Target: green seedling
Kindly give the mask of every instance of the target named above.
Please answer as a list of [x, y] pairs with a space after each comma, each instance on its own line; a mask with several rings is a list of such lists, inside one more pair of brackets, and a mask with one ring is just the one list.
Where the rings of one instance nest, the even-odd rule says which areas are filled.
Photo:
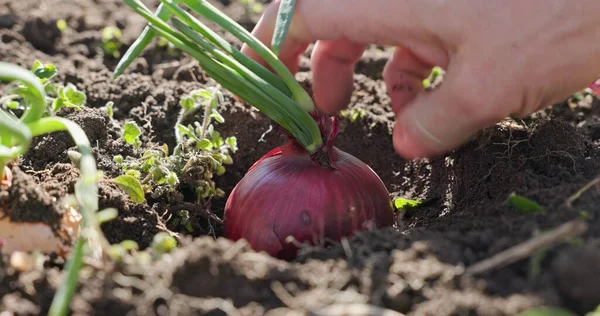
[[62, 33], [63, 33], [67, 30], [68, 26], [66, 21], [63, 19], [58, 19], [56, 23], [57, 29]]
[[340, 111], [340, 116], [349, 120], [353, 123], [363, 118], [365, 114], [364, 110], [360, 109], [353, 108], [351, 109], [347, 109]]
[[140, 138], [141, 134], [141, 130], [137, 124], [138, 123], [132, 122], [134, 121], [130, 121], [124, 124], [123, 137], [126, 143], [131, 145], [135, 148], [139, 148], [141, 146], [141, 142]]
[[532, 214], [544, 212], [544, 208], [536, 202], [525, 197], [518, 195], [514, 192], [509, 195], [506, 202], [509, 206], [515, 208], [519, 212], [523, 214]]
[[125, 174], [117, 177], [108, 181], [116, 184], [130, 197], [133, 202], [137, 203], [141, 203], [145, 201], [145, 196], [144, 191], [139, 181], [136, 177], [129, 175]]
[[[213, 177], [223, 175], [226, 170], [225, 166], [233, 163], [232, 155], [237, 151], [237, 141], [235, 137], [224, 138], [215, 130], [213, 122], [223, 123], [224, 119], [216, 109], [225, 100], [219, 89], [208, 90], [200, 89], [191, 92], [180, 100], [181, 111], [175, 129], [177, 143], [171, 155], [166, 145], [149, 149], [140, 157], [129, 157], [115, 156], [114, 161], [121, 169], [133, 185], [134, 179], [139, 182], [139, 186], [144, 194], [150, 193], [153, 198], [167, 197], [168, 198], [177, 196], [181, 187], [185, 187], [193, 189], [197, 196], [197, 203], [208, 200], [214, 197], [219, 198], [224, 196], [224, 191], [216, 187]], [[135, 143], [141, 132], [131, 124], [124, 134], [127, 143]], [[203, 117], [202, 122], [193, 121], [197, 113], [202, 113]]]
[[190, 220], [189, 211], [187, 210], [180, 210], [178, 213], [176, 218], [172, 222], [174, 226], [183, 226], [189, 233], [193, 233], [193, 229], [192, 224]]
[[175, 249], [177, 246], [177, 240], [172, 236], [165, 232], [160, 232], [154, 236], [152, 243], [152, 248], [158, 256], [163, 254], [168, 253]]
[[109, 118], [112, 119], [114, 115], [114, 102], [112, 101], [108, 101], [110, 102], [107, 102], [104, 108]]
[[[51, 80], [57, 76], [57, 68], [52, 63], [43, 64], [37, 59], [32, 66], [31, 71], [37, 78], [41, 84], [45, 93], [45, 100], [46, 106], [45, 111], [49, 115], [53, 115], [59, 110], [64, 107], [73, 107], [78, 109], [86, 103], [87, 99], [86, 94], [78, 90], [76, 86], [70, 83], [65, 86], [60, 84], [55, 83]], [[22, 83], [11, 89], [7, 96], [0, 98], [0, 105], [4, 109], [19, 110], [23, 110], [27, 101], [25, 98], [28, 87]]]
[[101, 252], [109, 246], [100, 229], [97, 216], [98, 204], [98, 188], [97, 183], [99, 179], [94, 158], [89, 141], [81, 127], [71, 121], [59, 117], [47, 116], [46, 94], [44, 84], [55, 75], [55, 70], [52, 66], [37, 64], [34, 68], [33, 73], [13, 64], [0, 62], [0, 80], [10, 82], [18, 82], [18, 87], [12, 90], [20, 101], [22, 116], [17, 116], [12, 110], [0, 109], [0, 178], [3, 177], [4, 168], [8, 162], [12, 161], [28, 151], [31, 145], [33, 137], [60, 131], [67, 131], [75, 142], [79, 154], [78, 158], [78, 167], [81, 173], [81, 178], [75, 183], [75, 197], [83, 217], [81, 233], [72, 249], [64, 269], [65, 275], [63, 282], [59, 287], [50, 307], [48, 315], [53, 316], [66, 314], [78, 281], [78, 274], [83, 264], [84, 251], [89, 251], [97, 256], [101, 256]]
[[[288, 33], [290, 24], [292, 19], [296, 1], [294, 0], [282, 0], [279, 8], [274, 30], [274, 33], [271, 44], [271, 48], [275, 55], [279, 55], [280, 50], [286, 37]], [[256, 0], [248, 0], [253, 2]]]
[[122, 34], [120, 29], [114, 26], [110, 26], [104, 28], [102, 32], [102, 47], [105, 53], [110, 56], [114, 58], [120, 58], [120, 49], [123, 45], [121, 40]]
[[395, 208], [400, 211], [405, 209], [408, 208], [416, 207], [422, 204], [422, 202], [420, 201], [412, 200], [401, 198], [396, 198], [393, 203]]

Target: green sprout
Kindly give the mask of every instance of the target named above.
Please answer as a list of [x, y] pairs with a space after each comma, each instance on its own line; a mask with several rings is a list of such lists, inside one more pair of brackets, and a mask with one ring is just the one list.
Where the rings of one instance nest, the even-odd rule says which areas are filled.
[[137, 124], [138, 123], [132, 122], [134, 121], [130, 121], [125, 123], [123, 133], [123, 139], [124, 139], [126, 143], [131, 145], [135, 148], [139, 148], [141, 146], [141, 142], [140, 138], [141, 134], [141, 130]]
[[175, 249], [177, 245], [177, 240], [172, 236], [165, 232], [158, 232], [154, 237], [152, 243], [152, 248], [159, 256], [163, 254], [168, 253]]
[[68, 26], [66, 21], [63, 19], [58, 19], [56, 23], [57, 29], [62, 33], [63, 33], [67, 30]]
[[[37, 59], [32, 66], [31, 71], [37, 78], [42, 86], [45, 93], [44, 99], [46, 104], [45, 111], [50, 115], [54, 114], [63, 107], [73, 107], [78, 109], [86, 103], [87, 99], [86, 94], [78, 90], [75, 85], [68, 83], [66, 86], [52, 82], [52, 79], [56, 77], [57, 73], [57, 69], [52, 63], [43, 64]], [[27, 101], [24, 97], [28, 88], [25, 84], [20, 83], [10, 90], [9, 94], [4, 97], [0, 98], [0, 105], [4, 110], [8, 109], [15, 110], [24, 109]]]
[[420, 206], [422, 203], [421, 201], [405, 199], [406, 198], [395, 198], [393, 202], [395, 209], [401, 211], [407, 208], [411, 208]]
[[361, 109], [351, 108], [353, 109], [347, 109], [340, 111], [340, 117], [345, 118], [349, 120], [353, 123], [363, 118], [365, 114], [365, 111]]
[[122, 34], [120, 29], [114, 26], [110, 26], [104, 28], [102, 32], [102, 47], [105, 53], [114, 58], [120, 58], [120, 53], [119, 49], [124, 45], [121, 40]]
[[108, 101], [105, 106], [104, 109], [106, 112], [108, 116], [108, 117], [112, 119], [114, 114], [114, 109], [113, 111], [114, 106], [114, 102], [112, 101]]
[[0, 177], [3, 177], [6, 164], [28, 151], [34, 137], [59, 131], [67, 131], [74, 141], [80, 154], [78, 166], [81, 172], [81, 178], [75, 183], [75, 197], [83, 217], [82, 230], [73, 247], [64, 269], [65, 273], [65, 279], [58, 289], [50, 307], [49, 315], [53, 316], [66, 314], [78, 281], [78, 274], [83, 264], [83, 257], [86, 249], [100, 256], [99, 252], [107, 248], [108, 243], [104, 238], [100, 229], [97, 216], [98, 204], [98, 177], [95, 160], [87, 137], [81, 127], [69, 120], [63, 118], [46, 116], [46, 94], [43, 83], [54, 75], [52, 67], [38, 67], [34, 69], [34, 74], [16, 65], [0, 62], [0, 80], [10, 82], [15, 81], [19, 83], [18, 88], [12, 92], [18, 92], [18, 98], [23, 100], [23, 111], [20, 118], [10, 110], [0, 109]]
[[[216, 187], [213, 177], [223, 175], [226, 170], [225, 166], [233, 163], [232, 155], [238, 150], [236, 137], [223, 138], [213, 125], [213, 121], [223, 123], [224, 119], [216, 108], [225, 100], [219, 89], [215, 88], [211, 91], [203, 89], [194, 90], [180, 100], [181, 109], [175, 129], [177, 143], [171, 155], [166, 145], [149, 149], [144, 152], [141, 157], [124, 157], [120, 155], [114, 156], [114, 161], [122, 170], [124, 174], [139, 181], [139, 188], [146, 193], [151, 193], [153, 198], [166, 197], [170, 199], [178, 196], [180, 187], [191, 188], [196, 194], [198, 203], [215, 197], [220, 198], [224, 196], [224, 191]], [[140, 134], [139, 130], [133, 122], [129, 128], [125, 128], [124, 137], [127, 143], [136, 143]], [[192, 120], [199, 111], [203, 114], [202, 122]], [[185, 123], [191, 120], [194, 123]], [[132, 186], [134, 181], [130, 179]]]
[[187, 210], [180, 210], [177, 215], [179, 215], [173, 221], [173, 225], [178, 226], [180, 225], [184, 227], [189, 233], [193, 233], [193, 229], [192, 224], [190, 220], [189, 211]]
[[522, 196], [518, 195], [514, 192], [509, 195], [506, 202], [509, 206], [515, 208], [519, 212], [523, 214], [531, 214], [540, 213], [544, 212], [544, 208], [536, 202], [532, 200]]
[[[314, 103], [308, 94], [296, 80], [294, 76], [276, 54], [245, 29], [205, 0], [162, 0], [156, 14], [152, 13], [140, 0], [125, 0], [125, 3], [150, 23], [139, 38], [129, 49], [115, 70], [115, 78], [137, 57], [153, 37], [157, 35], [163, 37], [179, 49], [196, 58], [206, 74], [232, 93], [256, 108], [287, 130], [308, 152], [313, 153], [322, 147], [323, 142], [318, 125], [310, 115], [315, 109]], [[191, 11], [202, 16], [230, 33], [246, 44], [258, 54], [273, 71], [273, 72], [239, 51], [189, 12], [179, 6], [180, 2], [185, 4]], [[281, 13], [291, 15], [292, 9]], [[288, 21], [289, 16], [278, 20]], [[287, 29], [287, 25], [283, 22], [283, 29]], [[171, 21], [173, 25], [167, 24], [167, 20]], [[276, 48], [282, 43], [275, 43]]]

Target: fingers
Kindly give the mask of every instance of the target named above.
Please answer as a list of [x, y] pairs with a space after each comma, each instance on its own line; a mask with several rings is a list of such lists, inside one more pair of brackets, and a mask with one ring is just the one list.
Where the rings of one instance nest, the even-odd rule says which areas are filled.
[[[266, 46], [270, 47], [271, 40], [273, 35], [277, 14], [279, 7], [279, 1], [275, 1], [268, 6], [263, 15], [251, 33]], [[279, 56], [280, 60], [285, 64], [292, 73], [296, 73], [298, 68], [300, 55], [306, 50], [310, 42], [296, 39], [290, 35], [288, 35], [284, 44], [281, 48]], [[264, 66], [269, 68], [265, 62], [261, 59], [257, 53], [253, 51], [250, 47], [244, 44], [241, 49], [242, 52], [263, 65]], [[297, 23], [299, 22], [293, 21], [289, 29], [298, 28]]]
[[[490, 85], [481, 84], [478, 77], [471, 72], [465, 71], [466, 67], [456, 69], [449, 69], [445, 75], [443, 84], [432, 92], [420, 94], [404, 106], [397, 115], [393, 138], [394, 148], [402, 156], [408, 159], [430, 157], [447, 152], [464, 143], [478, 131], [495, 123], [510, 115], [511, 108], [505, 106], [503, 95], [510, 95], [506, 90], [502, 93], [493, 91], [485, 91], [486, 87], [501, 90]], [[487, 95], [493, 95], [490, 99]]]
[[329, 113], [334, 113], [346, 107], [350, 100], [353, 89], [353, 77], [355, 65], [359, 60], [367, 45], [357, 43], [347, 40], [337, 40], [335, 41], [319, 41], [314, 47], [311, 58], [311, 67], [313, 71], [313, 92], [316, 105], [320, 110]]
[[[299, 55], [305, 50], [308, 45], [317, 41], [333, 41], [345, 39], [352, 42], [365, 44], [376, 43], [383, 45], [397, 45], [399, 40], [411, 38], [424, 38], [424, 29], [419, 25], [422, 21], [420, 15], [416, 15], [411, 1], [383, 0], [372, 0], [368, 1], [360, 0], [297, 0], [294, 11], [294, 15], [285, 41], [282, 46], [279, 57], [291, 70], [297, 69]], [[262, 42], [269, 47], [273, 34], [280, 2], [276, 0], [268, 6], [252, 33]], [[260, 58], [247, 46], [243, 44], [242, 51], [261, 63]], [[384, 21], [395, 21], [393, 31]], [[427, 5], [419, 5], [423, 12], [427, 12]]]
[[422, 82], [431, 72], [433, 65], [428, 64], [416, 57], [409, 49], [402, 47], [398, 47], [392, 56], [386, 64], [383, 71], [383, 78], [386, 84], [386, 88], [392, 104], [392, 110], [397, 114], [406, 104], [414, 99], [417, 95], [423, 91], [423, 86]]

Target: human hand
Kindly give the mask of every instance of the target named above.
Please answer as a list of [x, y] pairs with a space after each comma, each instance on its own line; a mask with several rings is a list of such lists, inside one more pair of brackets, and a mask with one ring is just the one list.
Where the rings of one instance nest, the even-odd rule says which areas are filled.
[[[510, 116], [524, 117], [545, 106], [562, 101], [600, 76], [600, 42], [597, 37], [600, 26], [600, 1], [494, 0], [297, 0], [294, 15], [286, 41], [280, 51], [280, 58], [293, 72], [297, 71], [300, 56], [310, 44], [316, 42], [311, 58], [315, 104], [320, 110], [331, 113], [341, 110], [348, 105], [352, 93], [354, 68], [368, 44], [393, 45], [398, 47], [382, 71], [396, 120], [393, 137], [394, 147], [398, 153], [408, 159], [442, 154], [464, 143], [479, 130]], [[266, 46], [270, 43], [280, 1], [275, 1], [269, 5], [253, 32]], [[440, 66], [446, 71], [443, 84], [432, 92], [424, 93], [422, 83], [434, 66]], [[243, 46], [242, 51], [258, 61], [263, 62], [249, 47]]]

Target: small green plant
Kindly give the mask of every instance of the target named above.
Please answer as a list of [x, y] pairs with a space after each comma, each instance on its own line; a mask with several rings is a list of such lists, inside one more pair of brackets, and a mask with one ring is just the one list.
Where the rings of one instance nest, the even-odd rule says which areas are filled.
[[123, 137], [126, 143], [131, 145], [135, 148], [139, 148], [141, 146], [141, 142], [140, 138], [141, 134], [141, 130], [135, 121], [129, 121], [124, 124]]
[[518, 195], [514, 192], [509, 195], [506, 202], [509, 206], [515, 209], [519, 212], [523, 214], [531, 214], [540, 213], [544, 212], [544, 208], [541, 205], [534, 201], [525, 197]]
[[364, 110], [360, 109], [353, 108], [351, 109], [347, 109], [340, 111], [340, 116], [349, 120], [353, 123], [363, 118], [365, 114]]
[[112, 119], [114, 114], [114, 102], [109, 100], [103, 108], [106, 112], [109, 118]]
[[[181, 110], [175, 129], [177, 144], [171, 155], [166, 145], [146, 150], [140, 158], [115, 156], [114, 161], [123, 170], [124, 174], [138, 179], [144, 192], [151, 193], [153, 198], [165, 197], [170, 198], [177, 196], [181, 186], [193, 189], [197, 197], [197, 203], [214, 197], [219, 198], [224, 196], [224, 191], [216, 187], [213, 177], [222, 175], [227, 170], [225, 166], [233, 163], [232, 154], [237, 151], [237, 142], [235, 137], [229, 137], [224, 139], [214, 127], [213, 122], [223, 123], [224, 119], [217, 110], [218, 105], [224, 100], [220, 90], [215, 88], [212, 92], [204, 89], [194, 90], [180, 100]], [[139, 147], [139, 138], [140, 132], [135, 123], [127, 122], [123, 136], [126, 142]], [[198, 112], [203, 112], [203, 118], [202, 122], [195, 121], [191, 124], [184, 123], [193, 119]], [[189, 230], [185, 221], [185, 214], [181, 213], [177, 222]]]
[[122, 34], [120, 29], [116, 27], [112, 26], [108, 26], [103, 29], [102, 34], [102, 47], [105, 53], [110, 56], [114, 58], [120, 58], [120, 49], [123, 45], [121, 40]]
[[[43, 64], [37, 59], [32, 66], [31, 71], [38, 79], [42, 86], [45, 93], [46, 109], [47, 114], [54, 115], [59, 110], [64, 107], [73, 107], [78, 109], [86, 103], [87, 97], [85, 93], [78, 90], [76, 86], [70, 83], [66, 85], [58, 84], [51, 80], [57, 76], [57, 69], [52, 63]], [[9, 94], [4, 97], [0, 98], [0, 105], [4, 109], [19, 110], [23, 110], [27, 101], [25, 98], [26, 92], [29, 88], [24, 84], [20, 83], [10, 90]]]
[[59, 19], [58, 21], [57, 19], [56, 25], [58, 29], [61, 33], [63, 33], [67, 30], [68, 26], [67, 22], [63, 19]]
[[404, 210], [405, 208], [416, 207], [422, 204], [422, 202], [421, 201], [405, 199], [406, 198], [395, 198], [393, 202], [395, 209], [400, 210]]
[[[108, 249], [108, 244], [99, 227], [99, 221], [108, 217], [106, 212], [98, 212], [98, 185], [99, 175], [96, 168], [96, 164], [88, 138], [80, 126], [67, 119], [47, 115], [46, 94], [44, 85], [55, 73], [54, 67], [37, 63], [33, 73], [16, 65], [0, 62], [0, 81], [15, 82], [19, 83], [10, 96], [11, 101], [21, 100], [17, 108], [21, 111], [15, 111], [15, 106], [8, 106], [0, 110], [0, 178], [3, 178], [6, 165], [28, 151], [34, 137], [59, 131], [68, 131], [77, 146], [78, 154], [77, 168], [81, 171], [81, 178], [75, 184], [75, 201], [83, 216], [82, 230], [72, 249], [64, 270], [65, 277], [54, 298], [48, 314], [52, 316], [59, 315], [65, 315], [78, 281], [78, 274], [83, 264], [83, 258], [86, 251], [100, 258], [104, 250]], [[17, 112], [23, 113], [18, 117]]]
[[177, 240], [172, 236], [165, 232], [160, 232], [154, 236], [152, 244], [152, 248], [158, 256], [163, 254], [168, 253], [175, 249], [177, 246]]

